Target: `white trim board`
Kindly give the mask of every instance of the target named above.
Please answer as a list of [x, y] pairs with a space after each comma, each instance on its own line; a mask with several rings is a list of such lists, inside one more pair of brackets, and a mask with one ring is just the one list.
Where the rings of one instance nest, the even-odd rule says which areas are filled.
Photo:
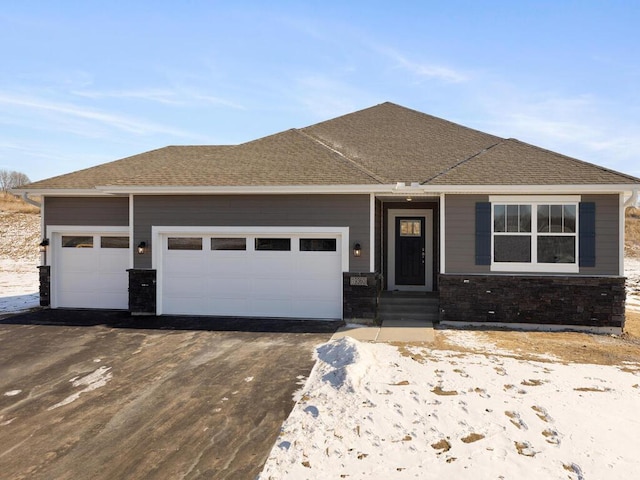
[[92, 196], [137, 194], [144, 195], [219, 194], [370, 194], [415, 196], [422, 194], [438, 195], [442, 193], [455, 194], [539, 194], [546, 195], [581, 194], [608, 194], [631, 193], [640, 187], [638, 183], [621, 184], [548, 185], [421, 185], [417, 187], [401, 186], [394, 184], [336, 185], [292, 185], [270, 186], [113, 186], [104, 185], [91, 188], [80, 188], [58, 189], [51, 188], [37, 189], [22, 188], [10, 190], [13, 194], [21, 195], [25, 193], [37, 195], [62, 196]]

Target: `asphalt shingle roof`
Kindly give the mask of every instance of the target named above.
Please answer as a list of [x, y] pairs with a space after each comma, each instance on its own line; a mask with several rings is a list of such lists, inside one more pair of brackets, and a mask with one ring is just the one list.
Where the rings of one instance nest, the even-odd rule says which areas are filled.
[[490, 185], [639, 184], [639, 179], [511, 139], [504, 139], [390, 103], [385, 103], [301, 129], [294, 129], [235, 146], [170, 146], [27, 185], [22, 189], [90, 189], [100, 186], [252, 186], [393, 184], [397, 182], [417, 182], [436, 185]]

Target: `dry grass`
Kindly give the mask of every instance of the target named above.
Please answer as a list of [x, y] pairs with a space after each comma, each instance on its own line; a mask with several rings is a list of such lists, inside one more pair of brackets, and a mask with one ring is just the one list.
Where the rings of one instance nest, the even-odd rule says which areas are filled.
[[[567, 363], [585, 363], [607, 365], [624, 365], [624, 362], [640, 363], [640, 313], [628, 311], [626, 316], [625, 331], [624, 335], [618, 336], [571, 332], [555, 332], [504, 330], [475, 330], [480, 340], [487, 345], [495, 345], [498, 349], [512, 352], [513, 357], [529, 360], [544, 361], [544, 355], [551, 355]], [[467, 353], [469, 349], [448, 341], [446, 337], [436, 333], [436, 337], [433, 347], [437, 349], [456, 350]]]
[[640, 208], [635, 207], [631, 207], [626, 210], [625, 233], [625, 255], [631, 256], [640, 257]]
[[[15, 196], [8, 193], [0, 193], [0, 212], [17, 213], [33, 214], [37, 214], [41, 211], [39, 208], [29, 204], [20, 198], [15, 197]], [[39, 201], [39, 198], [34, 200]]]

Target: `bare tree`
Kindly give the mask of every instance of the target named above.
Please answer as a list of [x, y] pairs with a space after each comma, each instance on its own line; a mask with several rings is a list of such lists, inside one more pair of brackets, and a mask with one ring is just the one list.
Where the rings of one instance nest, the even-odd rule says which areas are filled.
[[22, 186], [30, 182], [29, 177], [25, 174], [21, 172], [13, 171], [2, 169], [0, 172], [0, 190], [3, 192], [7, 192], [8, 190]]
[[0, 191], [5, 192], [11, 187], [9, 187], [10, 181], [10, 171], [1, 169], [3, 170], [0, 170]]

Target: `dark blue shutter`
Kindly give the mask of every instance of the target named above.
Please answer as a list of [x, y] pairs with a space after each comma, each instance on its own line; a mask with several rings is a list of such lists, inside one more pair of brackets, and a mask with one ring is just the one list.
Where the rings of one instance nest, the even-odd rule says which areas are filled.
[[579, 205], [579, 267], [595, 267], [596, 263], [596, 219], [595, 214], [596, 210], [596, 206], [594, 202], [581, 202]]
[[476, 222], [475, 261], [476, 265], [491, 265], [491, 236], [492, 232], [491, 223], [491, 203], [487, 202], [478, 202], [476, 205]]

